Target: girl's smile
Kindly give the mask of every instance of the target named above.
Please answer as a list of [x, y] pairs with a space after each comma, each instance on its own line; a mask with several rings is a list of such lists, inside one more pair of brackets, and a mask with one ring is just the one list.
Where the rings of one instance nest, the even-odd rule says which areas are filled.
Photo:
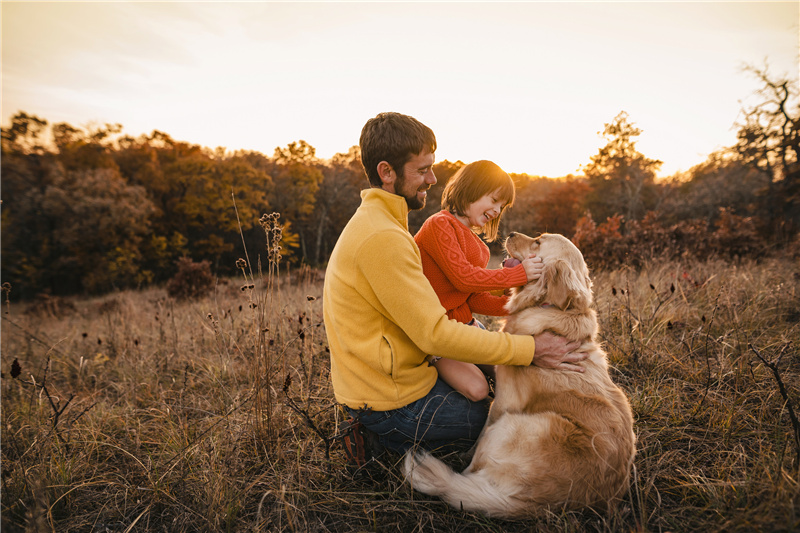
[[500, 198], [503, 198], [500, 188], [482, 197], [469, 205], [466, 209], [464, 215], [455, 214], [458, 220], [467, 226], [473, 228], [480, 228], [501, 214], [505, 202]]

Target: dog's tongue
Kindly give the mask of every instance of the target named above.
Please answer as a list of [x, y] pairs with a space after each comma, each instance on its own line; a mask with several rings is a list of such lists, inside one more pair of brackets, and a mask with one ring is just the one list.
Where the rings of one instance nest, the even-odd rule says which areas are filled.
[[511, 257], [506, 257], [508, 258], [505, 258], [502, 264], [503, 268], [511, 268], [520, 264], [521, 264], [521, 262], [515, 258]]

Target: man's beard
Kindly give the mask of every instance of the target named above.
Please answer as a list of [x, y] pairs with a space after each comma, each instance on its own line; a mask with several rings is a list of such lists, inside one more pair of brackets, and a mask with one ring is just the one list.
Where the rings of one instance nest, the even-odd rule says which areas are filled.
[[[407, 205], [410, 210], [418, 210], [424, 208], [426, 204], [427, 195], [421, 200], [417, 197], [418, 190], [415, 190], [410, 196], [403, 194], [399, 194], [405, 198]], [[404, 175], [399, 175], [395, 184], [395, 191], [402, 191], [405, 184], [405, 179]]]

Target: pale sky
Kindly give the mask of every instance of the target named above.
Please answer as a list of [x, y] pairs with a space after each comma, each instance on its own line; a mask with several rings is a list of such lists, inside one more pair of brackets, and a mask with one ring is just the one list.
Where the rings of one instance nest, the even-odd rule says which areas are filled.
[[213, 148], [257, 150], [271, 156], [275, 148], [303, 138], [325, 159], [356, 144], [363, 124], [382, 110], [411, 114], [434, 130], [438, 140], [437, 160], [493, 160], [507, 171], [556, 177], [578, 172], [605, 142], [597, 133], [623, 109], [643, 132], [636, 147], [646, 156], [664, 161], [661, 177], [703, 162], [713, 150], [735, 144], [735, 127], [743, 103], [753, 103], [761, 82], [741, 70], [744, 63], [762, 68], [767, 61], [770, 73], [798, 80], [798, 23], [800, 2], [785, 2], [347, 2], [157, 2], [2, 2], [2, 125], [8, 126], [11, 116], [21, 110], [54, 123], [87, 124], [119, 123], [133, 137], [159, 129], [176, 139]]

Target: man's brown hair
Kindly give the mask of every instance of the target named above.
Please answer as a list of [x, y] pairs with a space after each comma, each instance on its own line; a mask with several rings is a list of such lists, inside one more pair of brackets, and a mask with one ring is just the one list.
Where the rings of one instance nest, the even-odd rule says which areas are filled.
[[436, 139], [432, 130], [412, 117], [394, 112], [384, 112], [367, 121], [362, 130], [359, 143], [361, 151], [361, 161], [371, 186], [382, 187], [382, 182], [377, 170], [377, 165], [382, 161], [388, 162], [398, 176], [402, 178], [404, 165], [415, 155], [421, 154], [426, 148], [433, 154], [436, 149]]

